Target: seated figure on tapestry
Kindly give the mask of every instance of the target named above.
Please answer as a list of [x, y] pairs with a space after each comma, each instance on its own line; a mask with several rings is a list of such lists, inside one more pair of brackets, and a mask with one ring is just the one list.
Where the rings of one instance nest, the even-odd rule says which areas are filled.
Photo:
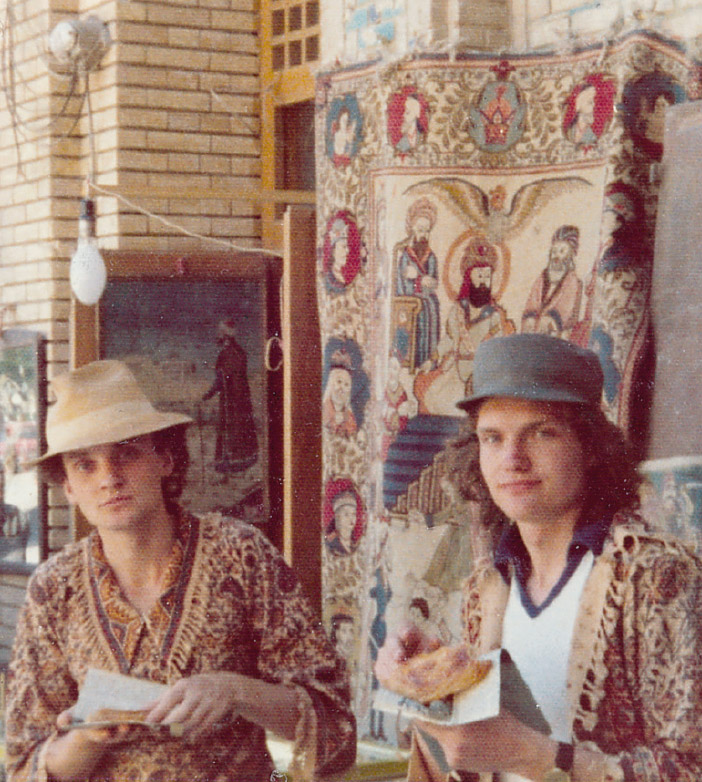
[[419, 412], [440, 415], [456, 415], [455, 402], [464, 396], [471, 379], [474, 354], [480, 344], [493, 336], [510, 334], [515, 330], [514, 325], [507, 317], [505, 310], [494, 300], [492, 290], [493, 274], [497, 258], [497, 251], [494, 246], [475, 237], [476, 241], [471, 241], [466, 248], [462, 261], [464, 269], [462, 286], [446, 320], [446, 333], [437, 347], [437, 361], [434, 367], [417, 375], [414, 390], [420, 404]]
[[576, 274], [574, 261], [579, 247], [579, 229], [572, 225], [563, 225], [554, 232], [547, 265], [533, 283], [522, 314], [522, 332], [536, 332], [569, 339], [571, 332], [579, 321], [583, 284]]

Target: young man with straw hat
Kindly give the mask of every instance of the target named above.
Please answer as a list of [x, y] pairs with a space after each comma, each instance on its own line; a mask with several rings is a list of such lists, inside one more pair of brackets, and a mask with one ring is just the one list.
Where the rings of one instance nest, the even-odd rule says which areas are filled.
[[[275, 550], [253, 527], [212, 514], [196, 517], [182, 513], [177, 503], [187, 470], [186, 416], [154, 410], [124, 363], [101, 360], [53, 380], [54, 401], [47, 417], [48, 450], [37, 462], [50, 480], [61, 484], [70, 503], [78, 506], [94, 529], [88, 537], [69, 545], [38, 567], [31, 578], [16, 637], [8, 680], [7, 707], [7, 767], [10, 780], [70, 780], [154, 782], [234, 782], [268, 780], [275, 771], [265, 741], [266, 729], [295, 742], [294, 772], [303, 780], [348, 766], [355, 756], [355, 729], [344, 666], [303, 598], [293, 573]], [[147, 725], [73, 729], [72, 708], [91, 667], [169, 685], [141, 716]]]
[[[417, 722], [409, 778], [413, 782], [485, 780], [505, 782], [698, 782], [702, 777], [702, 569], [699, 559], [677, 539], [652, 531], [637, 513], [639, 480], [636, 463], [619, 430], [605, 418], [600, 407], [603, 379], [597, 355], [563, 340], [540, 334], [521, 334], [484, 341], [475, 357], [472, 394], [459, 405], [469, 413], [464, 437], [455, 444], [457, 484], [465, 499], [479, 502], [481, 532], [494, 543], [490, 555], [477, 562], [464, 587], [464, 640], [475, 657], [502, 646], [509, 652], [551, 729], [550, 736], [537, 732], [506, 711], [491, 719], [453, 727]], [[431, 644], [414, 630], [392, 640], [378, 653], [377, 679], [391, 683], [397, 664]]]

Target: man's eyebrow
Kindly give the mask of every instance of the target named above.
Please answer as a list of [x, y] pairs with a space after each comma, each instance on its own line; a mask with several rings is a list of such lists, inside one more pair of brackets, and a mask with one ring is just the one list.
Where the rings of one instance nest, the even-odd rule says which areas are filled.
[[69, 451], [64, 453], [63, 456], [70, 459], [76, 459], [85, 458], [88, 454], [88, 450], [78, 449], [80, 450]]
[[[542, 426], [565, 424], [564, 420], [551, 416], [547, 416], [527, 423], [522, 427], [519, 428], [523, 431], [527, 431], [536, 429]], [[478, 425], [476, 428], [476, 433], [487, 432], [499, 432], [503, 429], [498, 425], [492, 425], [482, 426]]]
[[496, 426], [477, 426], [476, 429], [476, 435], [479, 440], [482, 436], [491, 435], [500, 435], [504, 432], [500, 427]]

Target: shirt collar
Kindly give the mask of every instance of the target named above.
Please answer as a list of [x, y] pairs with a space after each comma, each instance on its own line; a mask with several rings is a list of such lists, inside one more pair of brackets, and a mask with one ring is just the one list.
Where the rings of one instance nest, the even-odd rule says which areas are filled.
[[[529, 555], [523, 542], [516, 524], [510, 524], [502, 534], [494, 555], [494, 563], [505, 579], [509, 580], [509, 562], [513, 563], [521, 580], [525, 579], [528, 574], [530, 567]], [[569, 548], [568, 559], [577, 554], [581, 555], [587, 550], [592, 551], [594, 556], [601, 554], [610, 528], [610, 520], [600, 520], [593, 522], [580, 524], [576, 527]]]

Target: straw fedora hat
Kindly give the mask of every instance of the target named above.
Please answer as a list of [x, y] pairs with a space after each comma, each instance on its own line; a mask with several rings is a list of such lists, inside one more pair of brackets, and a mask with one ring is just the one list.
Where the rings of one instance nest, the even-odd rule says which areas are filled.
[[50, 405], [46, 422], [47, 451], [41, 457], [27, 463], [28, 467], [39, 465], [56, 456], [71, 451], [129, 439], [175, 426], [190, 423], [193, 419], [183, 414], [161, 412], [155, 409], [138, 384], [133, 374], [124, 363], [114, 360], [104, 360], [91, 363], [54, 379], [50, 385], [55, 401]]

